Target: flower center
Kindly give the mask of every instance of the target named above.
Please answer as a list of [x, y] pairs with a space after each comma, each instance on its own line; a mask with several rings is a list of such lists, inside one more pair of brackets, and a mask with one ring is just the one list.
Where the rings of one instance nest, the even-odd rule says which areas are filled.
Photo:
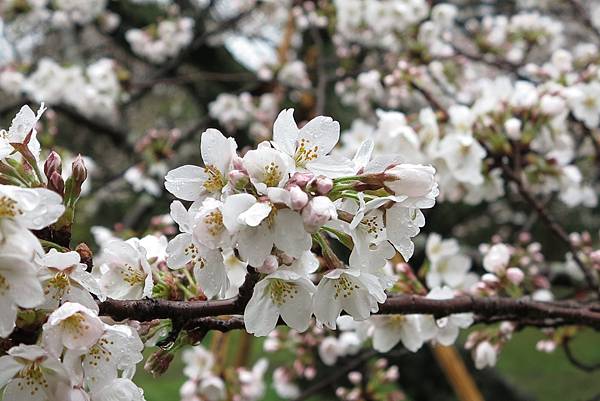
[[307, 162], [314, 160], [318, 157], [318, 153], [319, 146], [317, 145], [311, 147], [309, 139], [302, 138], [299, 143], [295, 155], [294, 159], [295, 159], [296, 166], [301, 167], [305, 166]]
[[184, 253], [185, 255], [190, 257], [191, 261], [194, 265], [198, 264], [200, 269], [204, 268], [205, 266], [205, 259], [200, 256], [199, 255], [198, 248], [192, 243], [185, 248], [184, 249]]
[[132, 266], [126, 263], [121, 270], [121, 274], [125, 282], [132, 286], [146, 282], [145, 281], [145, 275], [138, 269], [136, 269]]
[[[57, 291], [52, 298], [58, 299], [62, 298], [67, 291], [70, 286], [70, 280], [67, 274], [63, 272], [58, 272], [55, 276], [48, 281], [48, 287], [53, 288]], [[48, 291], [45, 292], [48, 293]]]
[[204, 166], [204, 170], [208, 177], [203, 184], [204, 188], [209, 192], [220, 192], [225, 185], [224, 179], [220, 171], [213, 165]]
[[379, 224], [377, 216], [365, 216], [361, 222], [364, 230], [376, 240], [383, 234], [384, 228]]
[[223, 216], [221, 210], [216, 209], [204, 216], [204, 222], [207, 226], [208, 232], [211, 236], [216, 237], [221, 234], [224, 228], [223, 221]]
[[280, 306], [282, 305], [290, 299], [294, 298], [298, 291], [295, 284], [282, 280], [278, 279], [274, 279], [269, 282], [268, 289], [272, 301], [275, 305]]
[[343, 274], [339, 279], [337, 279], [334, 285], [335, 291], [335, 297], [336, 299], [340, 297], [346, 298], [352, 295], [352, 294], [355, 289], [359, 289], [359, 286], [355, 284]]
[[0, 273], [0, 295], [4, 296], [9, 290], [10, 288], [10, 286], [7, 279], [2, 275]]
[[[112, 354], [107, 348], [107, 346], [114, 345], [114, 342], [106, 339], [107, 338], [101, 338], [98, 343], [93, 346], [88, 353], [86, 357], [86, 362], [95, 367], [98, 367], [101, 362], [110, 362]], [[96, 380], [96, 378], [92, 376], [91, 380]]]
[[17, 388], [24, 393], [26, 390], [32, 397], [39, 391], [48, 388], [48, 383], [42, 372], [41, 367], [37, 363], [33, 362], [25, 367], [19, 374], [20, 377], [25, 380], [17, 382]]
[[17, 202], [14, 200], [6, 196], [0, 196], [0, 217], [14, 217], [23, 214], [22, 210], [17, 207]]
[[268, 187], [274, 187], [278, 186], [279, 182], [281, 181], [282, 175], [281, 171], [279, 167], [274, 161], [264, 167], [264, 178], [263, 183]]
[[91, 327], [87, 323], [85, 317], [82, 313], [78, 312], [63, 320], [61, 323], [62, 328], [66, 331], [70, 332], [74, 337], [76, 339], [84, 336], [85, 332]]

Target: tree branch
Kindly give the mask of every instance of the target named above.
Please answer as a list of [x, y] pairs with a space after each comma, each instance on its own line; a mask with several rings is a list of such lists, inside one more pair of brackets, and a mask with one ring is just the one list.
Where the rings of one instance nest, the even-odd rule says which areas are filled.
[[[445, 300], [436, 300], [414, 295], [398, 295], [388, 297], [385, 303], [380, 305], [379, 314], [424, 314], [433, 315], [437, 318], [459, 313], [473, 313], [477, 315], [480, 322], [497, 321], [497, 317], [508, 320], [522, 321], [541, 325], [547, 320], [552, 320], [554, 324], [588, 326], [600, 331], [600, 316], [599, 305], [592, 304], [575, 306], [572, 302], [539, 302], [524, 298], [519, 299], [503, 298], [484, 298], [468, 296], [460, 296]], [[231, 329], [243, 327], [243, 321], [233, 320], [226, 323], [216, 322], [215, 319], [201, 319], [211, 317], [237, 315], [243, 314], [245, 306], [250, 296], [250, 282], [256, 278], [256, 273], [250, 273], [246, 284], [240, 290], [240, 296], [225, 300], [207, 301], [132, 300], [125, 301], [109, 300], [99, 303], [101, 315], [108, 315], [118, 320], [131, 319], [142, 321], [152, 320], [157, 318], [190, 320], [195, 319], [197, 325], [208, 325], [210, 329], [226, 328]]]

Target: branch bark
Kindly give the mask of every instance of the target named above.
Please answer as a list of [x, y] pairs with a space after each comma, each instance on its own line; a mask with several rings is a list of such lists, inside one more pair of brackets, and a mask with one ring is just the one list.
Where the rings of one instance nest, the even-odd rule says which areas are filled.
[[[414, 295], [397, 295], [388, 297], [385, 303], [380, 305], [379, 314], [428, 314], [438, 318], [459, 313], [475, 313], [479, 322], [496, 322], [499, 318], [543, 326], [544, 321], [551, 321], [556, 325], [581, 325], [600, 330], [600, 304], [574, 304], [570, 302], [541, 302], [523, 298], [519, 299], [503, 298], [487, 298], [468, 296], [460, 296], [445, 300], [436, 300]], [[225, 300], [202, 301], [134, 300], [125, 301], [109, 300], [99, 303], [101, 315], [108, 315], [118, 320], [131, 319], [142, 321], [157, 319], [169, 319], [194, 320], [187, 325], [205, 325], [212, 330], [227, 331], [243, 327], [243, 320], [206, 319], [221, 316], [241, 315], [251, 294], [250, 285], [254, 276], [238, 297]]]

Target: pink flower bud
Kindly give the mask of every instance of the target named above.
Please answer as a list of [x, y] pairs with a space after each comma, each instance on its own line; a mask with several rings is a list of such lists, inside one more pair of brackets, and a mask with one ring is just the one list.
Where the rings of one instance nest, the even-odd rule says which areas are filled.
[[507, 279], [512, 283], [516, 285], [518, 285], [522, 282], [524, 278], [524, 274], [522, 270], [516, 267], [511, 267], [507, 269], [506, 274]]
[[309, 380], [311, 380], [315, 378], [317, 372], [315, 368], [311, 366], [307, 366], [304, 372], [304, 376]]
[[228, 173], [228, 177], [233, 186], [238, 189], [243, 188], [249, 183], [249, 176], [242, 170], [234, 169], [236, 170], [232, 170]]
[[64, 181], [62, 177], [58, 171], [53, 171], [48, 180], [47, 188], [57, 193], [62, 196], [64, 193], [65, 185]]
[[83, 158], [79, 154], [75, 159], [72, 164], [72, 176], [76, 184], [80, 187], [87, 178], [87, 169], [84, 162]]
[[44, 167], [44, 171], [45, 175], [49, 180], [53, 172], [58, 172], [60, 175], [62, 172], [62, 161], [60, 156], [56, 151], [52, 151], [49, 155], [45, 162]]
[[238, 170], [245, 171], [245, 169], [242, 158], [236, 155], [236, 156], [233, 157], [232, 164], [234, 170]]
[[310, 173], [306, 173], [296, 172], [291, 178], [289, 182], [290, 185], [296, 185], [300, 187], [301, 188], [305, 188], [308, 183], [314, 178], [314, 174]]
[[316, 196], [302, 209], [302, 215], [304, 224], [307, 231], [314, 233], [322, 226], [330, 220], [337, 218], [337, 212], [334, 204], [329, 198], [322, 196]]
[[321, 195], [325, 195], [329, 193], [332, 189], [333, 187], [333, 180], [330, 178], [322, 176], [320, 176], [316, 178], [315, 183], [317, 193]]
[[268, 255], [263, 264], [263, 265], [255, 269], [260, 273], [269, 274], [275, 272], [277, 269], [279, 265], [277, 259], [274, 255]]
[[395, 382], [398, 379], [399, 375], [399, 371], [398, 366], [394, 365], [395, 366], [392, 366], [386, 371], [385, 376], [386, 379], [391, 382]]
[[293, 210], [300, 211], [305, 207], [308, 202], [308, 194], [303, 191], [299, 186], [294, 185], [289, 188], [290, 196], [291, 206]]
[[362, 378], [362, 374], [359, 372], [355, 371], [348, 373], [348, 378], [350, 382], [356, 385], [357, 385], [361, 382]]

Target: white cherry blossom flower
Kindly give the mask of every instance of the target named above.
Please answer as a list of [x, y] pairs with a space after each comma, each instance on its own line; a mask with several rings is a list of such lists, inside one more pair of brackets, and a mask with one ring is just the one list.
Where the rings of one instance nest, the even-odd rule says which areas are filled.
[[44, 301], [44, 293], [36, 274], [38, 267], [30, 260], [26, 259], [26, 255], [20, 256], [4, 253], [0, 255], [0, 337], [7, 337], [12, 331], [15, 325], [18, 307], [25, 308], [33, 308], [38, 306]]
[[510, 249], [504, 244], [501, 243], [491, 246], [485, 255], [483, 261], [483, 266], [487, 271], [491, 273], [500, 274], [505, 271], [508, 265], [510, 258]]
[[282, 269], [267, 276], [256, 284], [253, 294], [244, 311], [244, 319], [247, 332], [263, 337], [274, 329], [280, 316], [288, 326], [301, 332], [307, 330], [312, 313], [312, 296], [316, 289], [313, 283], [305, 277], [291, 271]]
[[0, 219], [5, 218], [12, 219], [27, 229], [39, 230], [55, 222], [64, 212], [64, 208], [61, 196], [55, 192], [44, 188], [24, 188], [8, 185], [4, 185], [0, 184]]
[[68, 382], [68, 375], [60, 361], [38, 345], [20, 345], [10, 349], [5, 356], [0, 357], [0, 388], [5, 387], [3, 395], [3, 401], [41, 401], [52, 400], [60, 383]]
[[[171, 216], [178, 225], [181, 233], [171, 240], [167, 247], [167, 264], [170, 269], [184, 269], [190, 263], [193, 267], [194, 275], [200, 287], [208, 298], [212, 298], [218, 295], [224, 296], [229, 289], [230, 283], [220, 250], [216, 249], [210, 249], [198, 241], [197, 237], [193, 234], [194, 224], [200, 216], [214, 220], [216, 216], [210, 217], [208, 211], [199, 212], [197, 202], [188, 210], [178, 201], [174, 201], [171, 205]], [[214, 224], [216, 229], [221, 230], [220, 226]]]
[[471, 260], [464, 255], [460, 254], [457, 241], [453, 239], [442, 240], [441, 236], [434, 233], [429, 236], [426, 246], [426, 254], [430, 263], [426, 278], [428, 287], [432, 288], [441, 286], [442, 284], [446, 284], [453, 288], [459, 286], [465, 279], [467, 273], [470, 269], [471, 265]]
[[260, 358], [254, 365], [251, 370], [244, 368], [238, 368], [238, 379], [240, 383], [240, 395], [242, 401], [258, 401], [263, 398], [266, 390], [266, 386], [264, 380], [264, 375], [268, 367], [268, 361], [264, 358]]
[[302, 253], [310, 249], [312, 243], [310, 235], [304, 229], [302, 218], [298, 213], [288, 209], [277, 209], [268, 202], [260, 202], [253, 196], [249, 194], [236, 194], [230, 196], [225, 200], [223, 208], [223, 221], [225, 226], [230, 233], [234, 234], [236, 246], [243, 261], [247, 261], [252, 267], [261, 267], [274, 246], [292, 257], [300, 257]]
[[370, 320], [374, 327], [373, 334], [373, 348], [379, 352], [388, 352], [401, 341], [406, 348], [412, 352], [416, 352], [424, 343], [434, 337], [436, 333], [436, 327], [431, 317], [422, 315], [411, 314], [409, 315], [382, 315], [372, 316]]
[[80, 304], [67, 302], [52, 313], [43, 327], [43, 336], [44, 342], [49, 351], [59, 357], [64, 347], [70, 350], [81, 351], [86, 351], [99, 340], [104, 332], [104, 324], [99, 318], [96, 312]]
[[[435, 323], [437, 326], [437, 331], [435, 335], [435, 340], [441, 344], [447, 346], [452, 345], [456, 340], [459, 334], [459, 329], [469, 327], [473, 322], [473, 313], [457, 313], [436, 320]], [[426, 298], [441, 300], [454, 298], [454, 293], [452, 289], [446, 286], [433, 288], [428, 294]]]
[[266, 143], [256, 149], [248, 151], [243, 158], [243, 164], [247, 171], [252, 183], [259, 193], [263, 194], [267, 194], [267, 188], [276, 187], [283, 187], [289, 178], [293, 167], [293, 162], [291, 158], [282, 152], [270, 147]]
[[228, 173], [231, 168], [232, 161], [236, 154], [237, 145], [233, 139], [224, 137], [222, 133], [215, 129], [208, 129], [201, 135], [201, 153], [204, 167], [185, 165], [170, 171], [165, 178], [165, 188], [179, 199], [190, 201], [200, 201], [210, 195], [219, 197], [227, 183]]
[[44, 288], [45, 302], [39, 308], [50, 310], [54, 310], [64, 302], [72, 302], [81, 304], [86, 307], [93, 310], [98, 311], [98, 307], [94, 299], [91, 294], [98, 296], [101, 300], [105, 298], [96, 280], [91, 274], [86, 271], [86, 265], [80, 263], [80, 255], [74, 251], [62, 253], [57, 252], [55, 249], [51, 249], [48, 253], [41, 258], [39, 262], [42, 267], [38, 274]]
[[111, 241], [103, 248], [99, 266], [95, 266], [95, 272], [99, 280], [100, 287], [105, 295], [114, 299], [140, 299], [144, 297], [150, 297], [152, 293], [153, 283], [151, 268], [147, 260], [145, 249], [138, 244], [135, 240], [131, 239], [126, 241], [118, 240]]
[[496, 363], [497, 359], [497, 352], [493, 345], [488, 341], [482, 341], [477, 345], [473, 351], [473, 359], [475, 363], [475, 367], [478, 369], [482, 369], [488, 366], [490, 367], [494, 367]]
[[92, 392], [103, 389], [119, 377], [119, 371], [123, 372], [121, 376], [128, 379], [133, 378], [137, 364], [143, 360], [142, 353], [144, 346], [136, 331], [127, 325], [104, 325], [103, 333], [95, 343], [84, 350], [66, 350], [63, 357], [67, 369], [72, 377], [79, 377]]
[[323, 172], [320, 166], [324, 166], [328, 170], [327, 164], [336, 164], [337, 160], [330, 156], [329, 154], [338, 142], [340, 134], [340, 128], [338, 122], [329, 117], [321, 116], [316, 117], [299, 129], [293, 117], [294, 109], [287, 109], [280, 113], [275, 121], [273, 129], [273, 143], [275, 148], [286, 154], [293, 159], [297, 169], [302, 170], [308, 170], [320, 175]]
[[348, 269], [335, 269], [324, 275], [318, 285], [314, 298], [314, 313], [317, 321], [332, 329], [336, 329], [336, 320], [343, 309], [356, 320], [366, 320], [372, 312], [378, 312], [378, 303], [384, 303], [386, 295], [377, 277], [371, 274], [355, 269]]

